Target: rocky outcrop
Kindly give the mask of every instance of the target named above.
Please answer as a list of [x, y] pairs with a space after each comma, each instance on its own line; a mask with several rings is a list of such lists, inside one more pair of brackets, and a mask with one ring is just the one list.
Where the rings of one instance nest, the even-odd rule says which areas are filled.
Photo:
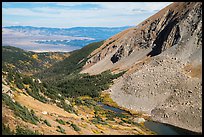
[[202, 2], [178, 2], [170, 5], [160, 11], [156, 14], [150, 17], [138, 25], [137, 27], [131, 28], [112, 37], [105, 42], [100, 48], [95, 50], [89, 57], [90, 57], [81, 73], [87, 72], [91, 74], [97, 74], [109, 69], [113, 71], [113, 72], [127, 70], [123, 77], [120, 77], [111, 88], [111, 97], [120, 106], [150, 114], [154, 120], [174, 125], [197, 132], [202, 132], [202, 81], [201, 77], [202, 73]]

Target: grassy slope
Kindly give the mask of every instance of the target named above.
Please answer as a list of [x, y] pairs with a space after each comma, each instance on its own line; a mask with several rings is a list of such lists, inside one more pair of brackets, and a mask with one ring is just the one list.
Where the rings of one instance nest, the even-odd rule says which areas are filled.
[[25, 73], [33, 73], [51, 66], [53, 64], [62, 59], [66, 57], [70, 53], [37, 53], [25, 51], [19, 48], [14, 47], [10, 46], [3, 46], [2, 49], [2, 66], [4, 70], [11, 69], [11, 68], [17, 71], [19, 71]]

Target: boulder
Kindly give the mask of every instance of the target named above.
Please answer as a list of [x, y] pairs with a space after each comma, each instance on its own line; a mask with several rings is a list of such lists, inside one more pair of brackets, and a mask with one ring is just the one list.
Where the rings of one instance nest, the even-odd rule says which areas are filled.
[[145, 121], [145, 119], [143, 118], [134, 118], [133, 121], [137, 123], [144, 123]]

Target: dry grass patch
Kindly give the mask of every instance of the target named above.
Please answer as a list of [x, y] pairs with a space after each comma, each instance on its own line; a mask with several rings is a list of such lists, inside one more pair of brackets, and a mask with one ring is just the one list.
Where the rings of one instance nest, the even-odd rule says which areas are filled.
[[117, 103], [113, 101], [111, 97], [110, 98], [110, 94], [106, 92], [102, 92], [100, 98], [102, 98], [103, 101], [102, 102], [107, 105], [118, 108], [119, 107]]
[[93, 133], [97, 134], [101, 134], [101, 132], [99, 130], [95, 129], [91, 129]]
[[107, 129], [105, 127], [100, 124], [95, 124], [96, 127], [101, 130], [105, 131]]

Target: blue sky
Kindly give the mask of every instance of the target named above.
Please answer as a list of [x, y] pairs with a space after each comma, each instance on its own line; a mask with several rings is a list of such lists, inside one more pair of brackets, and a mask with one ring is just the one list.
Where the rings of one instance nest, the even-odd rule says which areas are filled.
[[107, 27], [130, 26], [134, 26], [138, 24], [145, 19], [154, 14], [171, 3], [169, 2], [2, 2], [2, 20], [3, 26], [9, 26], [18, 25], [25, 26], [48, 27], [52, 27], [65, 28], [82, 26], [97, 27]]

